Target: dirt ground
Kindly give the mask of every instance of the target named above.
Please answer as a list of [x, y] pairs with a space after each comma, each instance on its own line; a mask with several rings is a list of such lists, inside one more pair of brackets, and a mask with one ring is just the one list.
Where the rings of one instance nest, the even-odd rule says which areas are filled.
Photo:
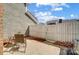
[[[25, 55], [23, 54], [28, 55], [59, 55], [60, 51], [60, 48], [50, 45], [40, 42], [33, 40], [26, 39], [26, 43], [27, 41], [26, 46], [26, 50], [25, 53], [17, 51], [12, 54], [12, 53], [13, 52], [5, 52], [2, 54], [7, 55], [13, 55], [13, 54], [16, 55]], [[20, 45], [21, 46], [20, 49], [20, 50], [24, 50], [25, 48], [25, 47], [24, 47]], [[6, 50], [6, 48], [3, 49]]]

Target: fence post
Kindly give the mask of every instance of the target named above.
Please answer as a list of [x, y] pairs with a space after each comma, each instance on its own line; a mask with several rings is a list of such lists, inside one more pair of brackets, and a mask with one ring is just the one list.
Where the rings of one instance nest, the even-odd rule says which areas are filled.
[[45, 28], [46, 28], [45, 34], [46, 32], [46, 40], [48, 40], [48, 35], [47, 37], [48, 28], [46, 24]]

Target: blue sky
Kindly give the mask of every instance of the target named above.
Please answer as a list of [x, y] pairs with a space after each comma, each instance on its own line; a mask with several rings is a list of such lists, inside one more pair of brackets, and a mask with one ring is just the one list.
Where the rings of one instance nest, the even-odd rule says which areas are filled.
[[51, 20], [62, 19], [66, 20], [64, 19], [79, 19], [79, 3], [32, 3], [28, 5], [28, 8], [31, 13], [37, 18], [39, 22], [45, 22]]

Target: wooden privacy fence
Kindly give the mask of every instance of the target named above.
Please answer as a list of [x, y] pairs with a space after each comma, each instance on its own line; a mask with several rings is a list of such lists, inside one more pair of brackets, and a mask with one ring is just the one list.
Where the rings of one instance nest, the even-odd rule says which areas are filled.
[[78, 39], [79, 39], [79, 21], [75, 21], [73, 22], [68, 22], [58, 23], [55, 25], [34, 25], [29, 27], [29, 35], [34, 37], [43, 38], [50, 41], [55, 41], [68, 42], [73, 42], [73, 40]]

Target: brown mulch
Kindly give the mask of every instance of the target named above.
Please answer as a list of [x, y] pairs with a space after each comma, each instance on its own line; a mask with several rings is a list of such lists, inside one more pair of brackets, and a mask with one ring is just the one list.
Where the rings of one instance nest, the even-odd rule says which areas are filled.
[[63, 42], [57, 41], [52, 44], [58, 45], [69, 48], [73, 48], [74, 46], [74, 44], [70, 42]]
[[41, 42], [47, 41], [45, 40], [47, 39], [37, 37], [31, 36], [25, 37], [28, 39], [35, 40]]

